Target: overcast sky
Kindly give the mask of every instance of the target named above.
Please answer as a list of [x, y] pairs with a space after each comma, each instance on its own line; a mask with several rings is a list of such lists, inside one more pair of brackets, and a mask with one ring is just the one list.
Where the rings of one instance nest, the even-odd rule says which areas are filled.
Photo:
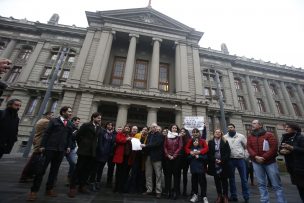
[[[234, 54], [247, 57], [279, 64], [304, 68], [304, 0], [152, 0], [152, 7], [156, 10], [186, 25], [204, 33], [204, 35], [199, 43], [201, 47], [219, 50], [222, 43], [226, 43], [230, 54]], [[25, 18], [31, 21], [39, 21], [42, 23], [46, 23], [54, 12], [60, 15], [59, 24], [74, 25], [84, 28], [88, 26], [85, 14], [85, 11], [98, 11], [147, 7], [149, 0], [76, 0], [0, 0], [0, 15], [6, 17], [13, 17], [19, 19]]]

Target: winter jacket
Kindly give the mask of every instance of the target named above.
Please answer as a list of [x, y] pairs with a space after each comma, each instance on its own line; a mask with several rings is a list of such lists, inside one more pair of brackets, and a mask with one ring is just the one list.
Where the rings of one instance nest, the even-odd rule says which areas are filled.
[[183, 146], [182, 140], [180, 136], [176, 136], [175, 138], [165, 138], [164, 145], [164, 152], [165, 158], [168, 158], [168, 155], [170, 155], [176, 158], [180, 155], [180, 152]]
[[[224, 141], [222, 138], [220, 142], [221, 163], [220, 163], [222, 170], [221, 176], [224, 177], [229, 177], [229, 165], [230, 153], [230, 149], [228, 141]], [[215, 143], [214, 139], [213, 139], [208, 142], [209, 149], [208, 154], [208, 169], [207, 173], [210, 175], [215, 176], [216, 174], [215, 159], [216, 161], [215, 154]]]
[[[200, 139], [199, 141], [199, 145], [203, 146], [202, 147], [200, 150], [200, 153], [203, 155], [207, 154], [207, 153], [209, 149], [209, 148], [205, 140], [204, 139]], [[186, 154], [189, 155], [191, 151], [192, 144], [192, 140], [190, 139], [184, 148]]]
[[54, 118], [49, 121], [48, 126], [44, 132], [43, 137], [41, 143], [41, 147], [45, 148], [45, 150], [58, 151], [64, 152], [67, 148], [71, 148], [72, 136], [72, 126], [70, 122], [69, 121], [65, 127], [60, 117], [56, 117], [58, 118]]
[[105, 130], [99, 126], [94, 127], [96, 126], [91, 122], [89, 122], [81, 125], [80, 129], [78, 130], [76, 138], [78, 146], [77, 154], [84, 156], [96, 157], [96, 151], [98, 140], [98, 135], [100, 132], [101, 131]]
[[163, 135], [158, 132], [150, 132], [148, 135], [146, 143], [146, 147], [144, 149], [146, 152], [148, 157], [149, 155], [152, 162], [161, 161], [163, 157], [163, 145], [164, 139]]
[[[264, 133], [258, 136], [256, 136], [252, 134], [248, 136], [247, 141], [247, 149], [250, 157], [252, 161], [256, 162], [255, 157], [256, 156], [260, 156], [264, 158], [265, 159], [264, 164], [270, 164], [276, 162], [276, 159], [278, 147], [278, 142], [274, 135], [270, 132], [266, 132], [266, 130]], [[265, 151], [263, 151], [263, 145], [264, 141], [267, 142], [268, 142], [269, 148], [269, 150]]]
[[127, 137], [124, 133], [120, 132], [118, 133], [117, 133], [115, 141], [116, 145], [115, 151], [114, 153], [113, 162], [119, 164], [123, 163], [125, 152], [125, 147], [127, 143], [127, 142], [131, 142], [129, 141], [127, 141]]
[[233, 137], [229, 136], [229, 134], [224, 135], [224, 138], [229, 142], [230, 150], [231, 148], [231, 153], [230, 158], [241, 159], [245, 159], [247, 155], [246, 149], [247, 145], [247, 140], [245, 136], [239, 133], [236, 133]]

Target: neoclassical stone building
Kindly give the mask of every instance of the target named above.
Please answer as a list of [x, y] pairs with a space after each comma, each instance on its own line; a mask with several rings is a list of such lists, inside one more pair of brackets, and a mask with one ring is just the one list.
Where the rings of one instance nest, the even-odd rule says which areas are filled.
[[224, 98], [224, 108], [227, 121], [236, 124], [238, 131], [246, 134], [250, 127], [250, 122], [255, 118], [261, 119], [267, 129], [280, 137], [283, 130], [283, 123], [287, 121], [297, 122], [303, 126], [304, 116], [304, 69], [296, 68], [230, 55], [224, 43], [220, 51], [199, 47], [198, 43], [203, 36], [202, 32], [197, 31], [149, 7], [143, 8], [93, 12], [86, 12], [89, 28], [83, 28], [58, 24], [59, 16], [55, 13], [47, 24], [11, 18], [0, 17], [0, 57], [12, 59], [13, 63], [11, 71], [0, 77], [10, 85], [1, 98], [1, 108], [5, 108], [7, 100], [14, 98], [21, 99], [23, 105], [19, 113], [21, 120], [19, 131], [19, 140], [14, 149], [17, 152], [21, 152], [27, 141], [59, 56], [64, 48], [68, 49], [58, 75], [45, 111], [51, 110], [58, 114], [60, 107], [64, 105], [72, 106], [74, 114], [80, 117], [83, 123], [88, 121], [92, 112], [98, 111], [102, 113], [104, 121], [114, 121], [118, 127], [128, 122], [141, 127], [156, 122], [160, 125], [166, 127], [175, 122], [181, 127], [184, 116], [204, 116], [209, 132], [220, 126], [219, 117], [219, 100], [216, 92], [215, 71], [220, 74], [221, 92]]

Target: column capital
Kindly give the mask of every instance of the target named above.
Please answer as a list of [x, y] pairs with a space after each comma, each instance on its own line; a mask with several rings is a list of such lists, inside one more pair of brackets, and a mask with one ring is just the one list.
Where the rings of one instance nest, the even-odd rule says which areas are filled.
[[135, 37], [135, 38], [139, 38], [139, 34], [130, 33], [129, 36], [130, 38]]
[[162, 42], [162, 39], [160, 38], [154, 38], [153, 36], [152, 40], [155, 41]]
[[118, 106], [122, 108], [128, 108], [130, 105], [130, 103], [117, 103]]

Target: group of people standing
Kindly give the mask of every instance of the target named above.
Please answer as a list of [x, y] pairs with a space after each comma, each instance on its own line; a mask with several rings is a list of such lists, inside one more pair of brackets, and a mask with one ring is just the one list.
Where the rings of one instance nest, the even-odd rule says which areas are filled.
[[[48, 165], [51, 165], [46, 186], [46, 195], [52, 197], [57, 196], [55, 189], [58, 172], [62, 161], [65, 156], [71, 167], [67, 175], [69, 188], [68, 196], [72, 198], [79, 193], [89, 193], [100, 189], [103, 170], [106, 163], [108, 167], [107, 186], [112, 187], [113, 174], [115, 170], [114, 192], [123, 193], [127, 192], [148, 195], [155, 194], [157, 198], [165, 197], [176, 200], [180, 195], [187, 195], [188, 171], [190, 167], [191, 175], [191, 202], [208, 202], [206, 174], [213, 176], [217, 194], [216, 203], [226, 203], [230, 201], [238, 201], [235, 179], [235, 168], [240, 175], [242, 194], [245, 202], [249, 202], [250, 194], [248, 184], [248, 175], [247, 160], [251, 159], [260, 194], [260, 202], [269, 202], [269, 196], [267, 186], [267, 178], [269, 179], [276, 194], [277, 202], [282, 203], [286, 202], [275, 157], [279, 153], [285, 156], [286, 164], [292, 183], [296, 185], [303, 203], [304, 197], [304, 137], [301, 133], [301, 129], [297, 124], [287, 123], [285, 128], [286, 132], [280, 144], [273, 134], [264, 130], [262, 123], [258, 120], [252, 120], [252, 133], [246, 137], [236, 131], [234, 124], [228, 124], [228, 133], [224, 135], [221, 129], [215, 129], [214, 134], [206, 142], [206, 129], [202, 133], [196, 128], [190, 132], [184, 128], [180, 129], [175, 123], [167, 129], [163, 129], [154, 122], [150, 127], [144, 127], [138, 133], [138, 127], [127, 125], [114, 129], [114, 123], [108, 122], [103, 128], [101, 124], [101, 114], [97, 112], [92, 114], [89, 122], [83, 124], [79, 127], [80, 119], [76, 117], [71, 118], [73, 108], [65, 106], [60, 109], [60, 116], [55, 118], [52, 112], [48, 112], [36, 124], [36, 132], [34, 140], [34, 150], [21, 175], [20, 182], [26, 181], [32, 175], [34, 179], [28, 198], [29, 201], [35, 201]], [[9, 103], [9, 108], [18, 111], [21, 103], [16, 100]], [[139, 139], [141, 150], [132, 150], [133, 139]], [[162, 174], [164, 174], [165, 183], [163, 188], [162, 181]], [[181, 192], [180, 185], [184, 186]]]

